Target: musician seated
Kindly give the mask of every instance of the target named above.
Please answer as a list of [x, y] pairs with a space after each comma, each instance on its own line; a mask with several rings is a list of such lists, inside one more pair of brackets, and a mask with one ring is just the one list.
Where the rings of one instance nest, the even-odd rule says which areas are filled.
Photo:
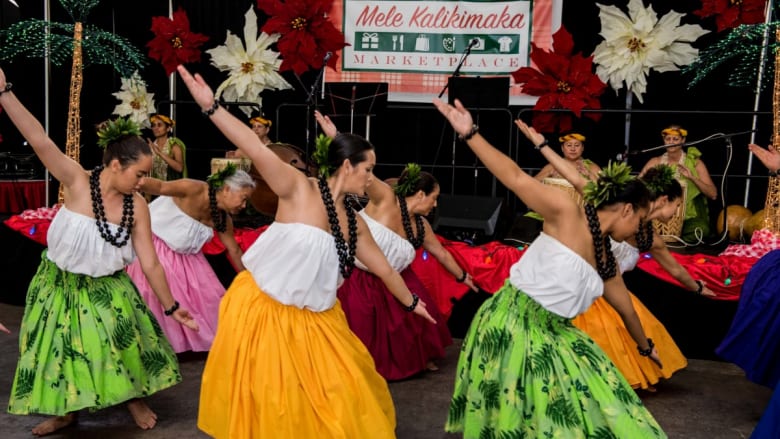
[[[248, 122], [251, 128], [264, 144], [269, 144], [273, 142], [268, 135], [272, 125], [272, 121], [266, 118], [261, 114], [251, 116]], [[226, 152], [226, 158], [238, 158], [245, 157], [240, 150], [235, 150]]]
[[[558, 139], [563, 157], [584, 177], [590, 180], [596, 178], [601, 169], [596, 163], [582, 157], [584, 152], [586, 137], [580, 132], [573, 130], [562, 133]], [[528, 211], [515, 226], [517, 228], [513, 233], [519, 236], [522, 241], [530, 242], [538, 236], [542, 229], [543, 217], [536, 212]], [[576, 200], [582, 200], [574, 188], [559, 174], [551, 164], [547, 164], [533, 178], [566, 191]]]
[[675, 176], [686, 189], [685, 210], [685, 215], [680, 238], [689, 243], [698, 243], [700, 239], [709, 236], [711, 232], [709, 211], [707, 198], [713, 200], [717, 199], [717, 190], [704, 163], [700, 158], [702, 154], [696, 147], [688, 147], [686, 152], [682, 150], [686, 139], [687, 131], [678, 125], [671, 125], [662, 131], [662, 138], [665, 145], [669, 145], [664, 154], [650, 159], [640, 173], [640, 178], [648, 170], [659, 164], [668, 164], [675, 168]]

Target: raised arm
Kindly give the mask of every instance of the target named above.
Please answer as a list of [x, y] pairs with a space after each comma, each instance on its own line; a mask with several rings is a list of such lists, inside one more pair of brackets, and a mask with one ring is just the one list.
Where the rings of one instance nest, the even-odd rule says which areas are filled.
[[[518, 118], [514, 123], [532, 144], [540, 146], [540, 152], [547, 160], [552, 168], [553, 168], [577, 190], [581, 194], [588, 181], [579, 173], [574, 165], [562, 157], [551, 148], [544, 137], [526, 124]], [[546, 165], [542, 171], [548, 168]]]
[[318, 123], [320, 127], [325, 135], [332, 138], [336, 136], [339, 132], [335, 125], [328, 116], [323, 114], [316, 109], [314, 112], [315, 119]]
[[630, 295], [621, 275], [618, 275], [604, 282], [604, 297], [620, 316], [624, 323], [628, 332], [637, 344], [637, 348], [641, 350], [652, 349], [648, 357], [661, 367], [663, 367], [656, 349], [649, 345], [649, 340], [646, 336], [641, 323], [631, 301]]
[[263, 143], [255, 133], [243, 122], [218, 105], [212, 90], [199, 74], [191, 75], [185, 67], [180, 65], [178, 71], [183, 81], [189, 90], [192, 96], [204, 112], [221, 132], [248, 157], [252, 160], [255, 167], [274, 193], [281, 198], [288, 198], [292, 196], [300, 185], [308, 185], [307, 177], [294, 167], [286, 163]]
[[357, 216], [358, 228], [358, 241], [356, 249], [356, 256], [368, 269], [372, 273], [381, 279], [391, 293], [405, 308], [415, 304], [415, 300], [419, 301], [414, 308], [413, 312], [435, 324], [436, 322], [427, 311], [425, 302], [415, 298], [398, 272], [394, 270], [374, 240], [364, 220], [359, 216]]
[[[444, 115], [459, 135], [466, 140], [468, 145], [480, 160], [502, 183], [514, 193], [532, 210], [538, 213], [549, 221], [557, 221], [563, 211], [574, 211], [576, 206], [563, 191], [543, 184], [526, 173], [510, 158], [495, 148], [477, 132], [472, 134], [473, 121], [469, 111], [463, 107], [459, 100], [455, 100], [455, 106], [450, 105], [438, 99], [434, 99], [434, 103], [439, 111]], [[522, 129], [534, 130], [521, 122], [518, 127]]]
[[79, 163], [66, 156], [48, 136], [43, 127], [38, 121], [23, 105], [17, 98], [6, 81], [4, 73], [0, 68], [0, 104], [16, 127], [31, 146], [42, 163], [57, 180], [67, 187], [71, 186], [79, 176], [84, 176], [84, 171]]

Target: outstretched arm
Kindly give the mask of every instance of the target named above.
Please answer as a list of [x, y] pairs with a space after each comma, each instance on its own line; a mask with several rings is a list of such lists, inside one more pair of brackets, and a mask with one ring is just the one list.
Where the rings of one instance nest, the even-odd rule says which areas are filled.
[[11, 333], [1, 322], [0, 325], [0, 332], [4, 332], [8, 334], [10, 334]]
[[323, 114], [316, 109], [314, 112], [315, 119], [318, 123], [320, 127], [325, 135], [332, 138], [336, 136], [339, 132], [335, 125], [328, 116]]
[[461, 267], [452, 255], [441, 243], [435, 234], [427, 219], [423, 218], [423, 223], [425, 230], [423, 246], [425, 250], [438, 260], [443, 267], [458, 280], [468, 286], [472, 291], [478, 291], [478, 286], [475, 284], [471, 274]]
[[[699, 288], [699, 284], [692, 277], [684, 267], [680, 265], [678, 261], [672, 256], [663, 240], [658, 236], [654, 234], [652, 246], [650, 252], [655, 260], [673, 277], [690, 291], [698, 292]], [[698, 281], [703, 283], [702, 290], [700, 294], [706, 296], [715, 296], [715, 293], [705, 285], [702, 281]]]
[[[374, 240], [364, 220], [359, 216], [357, 216], [358, 226], [358, 241], [356, 251], [356, 256], [368, 269], [372, 273], [381, 279], [393, 296], [399, 301], [402, 306], [407, 307], [414, 304], [414, 298], [400, 274], [394, 270]], [[418, 299], [416, 306], [414, 307], [413, 312], [433, 323], [437, 323], [429, 314], [423, 301]]]
[[551, 148], [544, 137], [534, 129], [526, 124], [521, 119], [516, 119], [515, 124], [525, 136], [525, 137], [535, 145], [542, 145], [540, 149], [541, 154], [548, 160], [549, 164], [581, 194], [587, 181], [577, 170], [574, 165], [562, 157]]
[[[531, 209], [550, 221], [556, 221], [560, 212], [577, 207], [563, 191], [543, 184], [524, 172], [512, 159], [495, 148], [477, 132], [471, 136], [466, 142], [483, 164], [508, 188], [513, 192]], [[468, 110], [461, 104], [459, 100], [455, 100], [455, 106], [450, 105], [438, 99], [434, 99], [434, 103], [439, 111], [444, 115], [458, 134], [462, 137], [467, 135], [471, 132], [473, 125], [473, 120]]]
[[140, 181], [140, 190], [145, 193], [158, 196], [160, 195], [174, 197], [183, 197], [197, 193], [205, 183], [199, 180], [187, 179], [181, 179], [166, 181], [146, 176]]
[[[132, 243], [143, 272], [164, 310], [174, 309], [175, 300], [171, 293], [163, 268], [159, 261], [153, 245], [149, 210], [144, 199], [139, 195], [134, 195], [135, 225], [132, 232]], [[193, 330], [198, 331], [198, 325], [186, 309], [179, 308], [174, 311], [171, 317], [180, 323]]]
[[767, 167], [769, 171], [777, 172], [780, 168], [780, 152], [771, 146], [767, 149], [755, 144], [749, 144], [748, 147], [751, 152]]
[[[620, 316], [624, 323], [627, 330], [636, 343], [638, 348], [644, 350], [650, 348], [649, 343], [644, 331], [640, 320], [633, 306], [629, 292], [623, 280], [622, 276], [618, 274], [614, 277], [604, 282], [604, 297]], [[656, 349], [653, 347], [649, 358], [662, 367], [662, 365]]]
[[[23, 105], [16, 97], [12, 90], [0, 92], [0, 104], [16, 127], [31, 146], [38, 157], [51, 174], [65, 186], [70, 187], [79, 176], [84, 174], [84, 170], [79, 163], [66, 156], [48, 136], [43, 127], [38, 121]], [[5, 90], [7, 85], [5, 74], [0, 68], [0, 90]]]
[[205, 113], [210, 112], [209, 118], [222, 133], [248, 157], [252, 160], [255, 167], [274, 193], [281, 198], [290, 198], [300, 185], [308, 185], [307, 177], [297, 169], [282, 161], [280, 157], [267, 147], [249, 127], [226, 110], [216, 105], [213, 91], [199, 74], [191, 75], [185, 67], [180, 65], [177, 70], [194, 99]]

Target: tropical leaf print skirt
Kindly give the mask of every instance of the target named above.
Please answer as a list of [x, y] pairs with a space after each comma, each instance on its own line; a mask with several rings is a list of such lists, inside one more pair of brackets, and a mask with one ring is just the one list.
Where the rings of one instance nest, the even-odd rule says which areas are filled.
[[479, 309], [464, 340], [457, 369], [455, 387], [445, 430], [452, 432], [463, 432], [465, 438], [532, 438], [549, 437], [572, 438], [662, 438], [666, 436], [620, 373], [599, 347], [583, 332], [572, 325], [570, 320], [549, 312], [507, 281], [502, 288]]
[[157, 392], [181, 381], [177, 359], [154, 317], [148, 309], [125, 271], [121, 270], [111, 275], [97, 278], [63, 271], [47, 258], [44, 250], [41, 263], [28, 289], [25, 310], [21, 326], [19, 348], [20, 353], [10, 398], [8, 412], [15, 414], [38, 414], [61, 415], [82, 409], [99, 409]]

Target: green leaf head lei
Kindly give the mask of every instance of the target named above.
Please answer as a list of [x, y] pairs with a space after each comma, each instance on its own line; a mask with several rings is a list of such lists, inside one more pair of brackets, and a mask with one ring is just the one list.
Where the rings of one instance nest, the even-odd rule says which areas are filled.
[[405, 197], [413, 193], [420, 180], [421, 174], [421, 168], [419, 164], [413, 163], [408, 163], [402, 174], [403, 180], [399, 179], [394, 188], [396, 195]]
[[134, 122], [128, 118], [121, 118], [121, 117], [114, 120], [108, 121], [100, 127], [97, 133], [98, 138], [97, 145], [104, 149], [109, 145], [118, 141], [127, 136], [140, 136], [141, 132], [139, 126]]
[[660, 164], [650, 169], [654, 169], [658, 172], [652, 173], [651, 177], [648, 178], [646, 173], [642, 180], [653, 196], [654, 198], [662, 195], [666, 193], [675, 180], [675, 171], [673, 167], [666, 164]]
[[599, 174], [598, 179], [589, 181], [583, 189], [584, 200], [597, 208], [601, 205], [610, 200], [614, 200], [624, 190], [626, 186], [634, 177], [630, 175], [631, 169], [628, 165], [622, 162], [610, 162], [607, 167], [603, 169]]
[[208, 176], [206, 180], [208, 184], [212, 186], [217, 189], [221, 188], [224, 184], [226, 179], [236, 174], [237, 166], [233, 163], [227, 163], [224, 168]]
[[330, 176], [330, 172], [334, 169], [328, 162], [329, 147], [333, 139], [323, 134], [319, 134], [315, 141], [315, 150], [312, 156], [312, 160], [318, 169], [318, 175], [322, 176], [326, 178]]

